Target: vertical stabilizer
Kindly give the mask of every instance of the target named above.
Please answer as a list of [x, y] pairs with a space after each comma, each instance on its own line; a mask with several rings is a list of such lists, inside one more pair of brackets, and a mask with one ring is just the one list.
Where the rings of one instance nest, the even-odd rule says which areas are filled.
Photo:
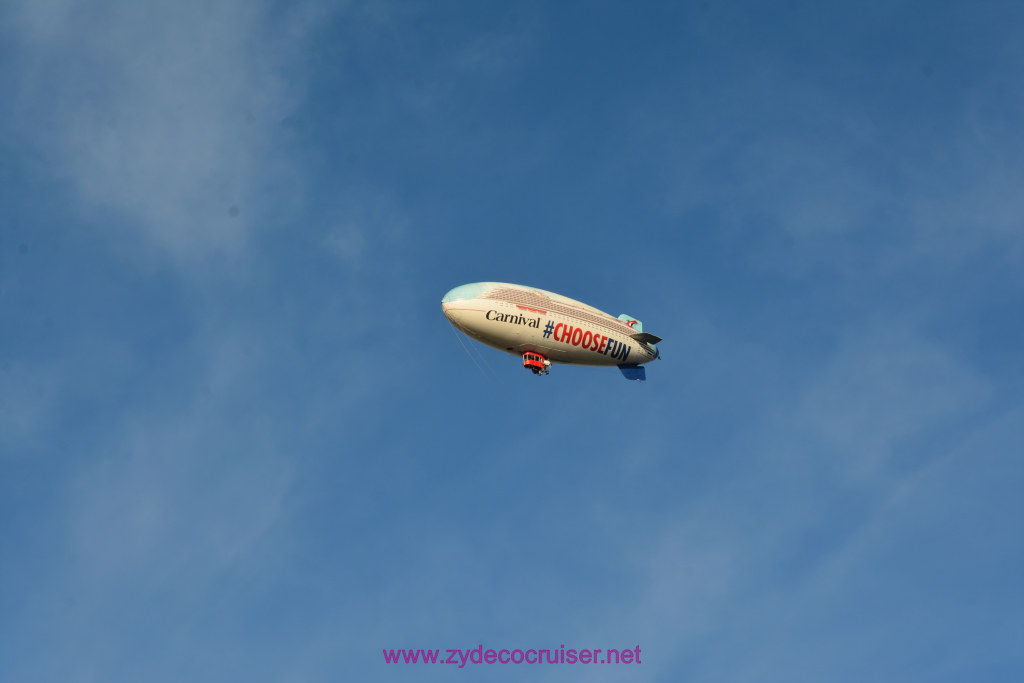
[[619, 314], [618, 319], [623, 321], [637, 332], [643, 332], [643, 327], [642, 322], [632, 317], [627, 314]]

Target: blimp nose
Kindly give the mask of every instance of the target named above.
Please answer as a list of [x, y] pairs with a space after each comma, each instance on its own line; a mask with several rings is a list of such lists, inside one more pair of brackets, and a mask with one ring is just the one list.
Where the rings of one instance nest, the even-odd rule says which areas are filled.
[[455, 302], [463, 300], [457, 291], [460, 288], [455, 288], [447, 293], [443, 298], [441, 304], [442, 311], [446, 318], [448, 318], [451, 322], [453, 313], [451, 310], [453, 307]]
[[466, 312], [460, 306], [461, 299], [453, 301], [442, 301], [441, 305], [443, 314], [450, 324], [454, 325], [456, 328], [461, 329]]
[[459, 286], [452, 289], [445, 294], [442, 300], [442, 308], [444, 308], [444, 304], [459, 301], [473, 299], [479, 296], [487, 290], [487, 283], [472, 283]]

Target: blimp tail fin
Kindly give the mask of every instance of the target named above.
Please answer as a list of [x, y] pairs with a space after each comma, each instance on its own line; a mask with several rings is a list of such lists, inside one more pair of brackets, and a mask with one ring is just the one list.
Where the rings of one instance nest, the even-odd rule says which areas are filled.
[[643, 332], [643, 326], [642, 322], [638, 320], [627, 314], [619, 314], [618, 319], [623, 321], [637, 332]]
[[625, 378], [629, 380], [646, 381], [646, 370], [643, 366], [635, 364], [625, 364], [623, 365], [618, 365], [618, 367]]
[[663, 339], [652, 334], [643, 332], [643, 326], [642, 322], [626, 314], [622, 314], [617, 317], [632, 328], [635, 332], [629, 336], [634, 339], [644, 344], [656, 344], [661, 342]]

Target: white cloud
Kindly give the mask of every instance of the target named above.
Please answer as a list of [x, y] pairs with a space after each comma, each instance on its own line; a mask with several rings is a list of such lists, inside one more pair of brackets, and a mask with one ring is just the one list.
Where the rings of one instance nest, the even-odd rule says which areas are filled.
[[983, 409], [991, 395], [991, 388], [973, 372], [932, 341], [914, 334], [901, 324], [870, 325], [850, 331], [816, 378], [807, 386], [793, 411], [777, 418], [798, 438], [798, 443], [820, 450], [821, 458], [836, 458], [842, 469], [858, 477], [877, 474], [897, 452], [900, 445], [929, 434], [949, 421], [962, 419]]
[[8, 9], [18, 87], [9, 105], [15, 127], [46, 163], [45, 172], [66, 183], [83, 210], [96, 221], [124, 226], [117, 236], [140, 234], [144, 241], [180, 261], [241, 249], [262, 215], [279, 209], [297, 189], [290, 171], [282, 122], [298, 105], [303, 93], [291, 69], [312, 15], [298, 11], [272, 15], [269, 3], [232, 1], [215, 3], [187, 2], [24, 3]]
[[979, 253], [1016, 263], [1024, 256], [1024, 205], [1017, 190], [1024, 179], [1019, 159], [1024, 142], [1016, 126], [1021, 105], [996, 74], [979, 73], [976, 84], [950, 90], [945, 107], [924, 119], [916, 102], [882, 103], [839, 81], [818, 81], [795, 74], [768, 55], [764, 61], [715, 79], [693, 76], [683, 81], [687, 98], [667, 108], [657, 94], [638, 102], [632, 121], [637, 147], [652, 146], [653, 161], [666, 166], [665, 210], [672, 215], [712, 209], [720, 229], [738, 234], [748, 252], [779, 271], [792, 274], [810, 263], [848, 269], [850, 250], [870, 250], [870, 259], [891, 258], [888, 249], [898, 250], [892, 269], [901, 269], [914, 262], [946, 264], [976, 258]]
[[[62, 453], [47, 452], [38, 461], [47, 482], [33, 491], [40, 500], [22, 513], [33, 516], [32, 541], [10, 571], [33, 589], [20, 598], [14, 623], [27, 648], [14, 671], [36, 680], [109, 680], [112, 667], [155, 680], [168, 680], [177, 649], [186, 648], [198, 662], [208, 654], [191, 643], [186, 624], [208, 606], [231, 599], [240, 582], [258, 594], [264, 581], [271, 581], [279, 567], [276, 554], [263, 554], [268, 546], [281, 547], [280, 531], [288, 524], [287, 500], [296, 467], [287, 440], [290, 415], [282, 415], [263, 383], [270, 364], [260, 337], [225, 325], [198, 334], [175, 355], [160, 357], [177, 371], [159, 372], [140, 366], [139, 355], [84, 353], [55, 366], [54, 400], [64, 411], [50, 409], [40, 430], [48, 439], [73, 434]], [[163, 628], [159, 654], [138, 656], [137, 645], [151, 627]], [[110, 405], [109, 389], [93, 386], [108, 380], [119, 394], [130, 387], [131, 401]], [[75, 419], [96, 423], [89, 430], [70, 426]], [[95, 393], [95, 406], [84, 407], [91, 391]], [[217, 648], [219, 656], [231, 647]]]
[[[1021, 505], [1018, 494], [1022, 472], [1011, 446], [1020, 441], [1021, 409], [1012, 407], [935, 451], [935, 458], [920, 470], [889, 480], [849, 534], [833, 534], [827, 551], [804, 559], [801, 576], [770, 593], [758, 592], [743, 609], [744, 620], [736, 624], [706, 663], [707, 680], [748, 680], [759, 677], [817, 680], [863, 680], [865, 675], [885, 672], [885, 678], [958, 678], [993, 663], [993, 659], [1013, 650], [1012, 642], [1018, 630], [1013, 620], [1021, 599], [1011, 592], [1003, 595], [998, 608], [986, 603], [988, 585], [1003, 585], [1017, 575], [1021, 555], [1015, 544], [1021, 529]], [[785, 521], [791, 532], [812, 521], [783, 509], [780, 517], [765, 524]], [[836, 515], [833, 502], [821, 500], [815, 513], [825, 517]], [[761, 558], [769, 569], [779, 560], [776, 552]], [[792, 536], [785, 551], [793, 549]]]
[[79, 562], [91, 578], [102, 581], [128, 576], [137, 581], [147, 576], [160, 585], [162, 577], [172, 577], [183, 585], [194, 586], [240, 558], [277, 518], [282, 500], [289, 487], [292, 469], [283, 450], [279, 425], [244, 397], [250, 394], [253, 377], [259, 377], [266, 361], [240, 338], [222, 334], [207, 334], [203, 336], [203, 352], [193, 359], [202, 365], [198, 376], [173, 392], [177, 399], [155, 393], [153, 404], [129, 408], [110, 422], [110, 436], [74, 483], [69, 515]]
[[5, 363], [0, 368], [0, 455], [15, 457], [23, 456], [34, 448], [38, 439], [52, 420], [57, 372], [52, 368], [30, 367], [19, 364]]
[[364, 253], [365, 241], [364, 232], [354, 225], [345, 225], [336, 229], [328, 235], [325, 241], [326, 246], [344, 262], [351, 265], [358, 265]]

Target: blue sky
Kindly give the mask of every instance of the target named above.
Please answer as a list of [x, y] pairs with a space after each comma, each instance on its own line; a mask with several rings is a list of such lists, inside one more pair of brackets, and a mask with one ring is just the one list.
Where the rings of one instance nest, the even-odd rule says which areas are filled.
[[[1024, 676], [1024, 322], [1024, 88], [1024, 6], [1008, 2], [747, 3], [151, 2], [4, 2], [0, 14], [0, 385], [0, 662], [9, 681], [451, 681], [1008, 681]], [[440, 312], [440, 297], [453, 286], [482, 279], [530, 284], [636, 317], [666, 341], [644, 384], [625, 382], [617, 371], [560, 366], [538, 380], [513, 357], [478, 346], [487, 375], [468, 358]], [[475, 648], [642, 647], [642, 665], [433, 667], [383, 664], [382, 648]]]

